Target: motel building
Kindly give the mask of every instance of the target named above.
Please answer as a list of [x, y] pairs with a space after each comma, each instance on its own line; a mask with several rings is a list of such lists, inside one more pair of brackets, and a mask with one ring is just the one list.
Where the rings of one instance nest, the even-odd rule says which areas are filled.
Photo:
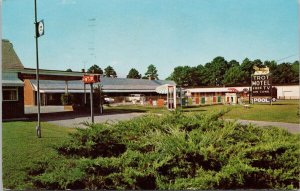
[[[185, 89], [188, 100], [188, 105], [204, 105], [225, 104], [229, 104], [233, 105], [238, 104], [242, 104], [246, 102], [249, 103], [249, 95], [251, 95], [251, 87], [245, 87], [222, 87], [188, 88]], [[273, 85], [272, 92], [272, 97], [278, 100], [295, 99], [300, 99], [300, 85]]]
[[[24, 106], [37, 106], [37, 91], [36, 70], [31, 68], [25, 68], [18, 57], [13, 47], [13, 44], [7, 40], [2, 40], [2, 80], [3, 98], [2, 102], [3, 120], [22, 119], [26, 117], [24, 111]], [[74, 99], [78, 104], [83, 105], [89, 103], [90, 93], [90, 84], [83, 84], [82, 77], [86, 74], [84, 71], [80, 72], [69, 72], [57, 70], [51, 70], [39, 69], [41, 104], [42, 106], [53, 105], [62, 105], [61, 98], [61, 94], [72, 94]], [[94, 83], [92, 87], [101, 89], [101, 91], [106, 97], [113, 98], [115, 102], [125, 102], [128, 96], [139, 95], [145, 97], [145, 101], [163, 99], [167, 99], [167, 94], [157, 93], [156, 88], [163, 85], [176, 85], [174, 81], [160, 80], [134, 79], [102, 77], [100, 83]]]
[[186, 90], [186, 94], [188, 98], [188, 105], [205, 105], [224, 104], [233, 104], [241, 103], [246, 100], [249, 100], [249, 87], [212, 87], [210, 88], [187, 88]]
[[24, 118], [24, 86], [23, 82], [18, 77], [18, 73], [24, 69], [24, 67], [21, 62], [14, 50], [12, 43], [7, 40], [2, 40], [2, 97], [2, 116], [3, 120], [10, 119], [19, 119]]
[[[156, 92], [156, 88], [161, 85], [170, 84], [175, 85], [174, 81], [158, 80], [136, 79], [119, 78], [115, 78], [105, 77], [101, 76], [100, 83], [94, 83], [93, 88], [99, 88], [105, 97], [113, 98], [115, 103], [120, 103], [128, 101], [127, 98], [132, 95], [142, 95], [146, 100], [144, 101], [155, 100], [162, 98], [166, 98], [166, 94], [160, 94]], [[71, 75], [77, 75], [80, 79], [67, 81], [63, 79], [57, 80], [53, 80], [53, 78], [50, 80], [40, 80], [41, 105], [45, 106], [50, 105], [62, 105], [60, 98], [62, 94], [73, 94], [73, 99], [77, 104], [82, 105], [89, 103], [90, 95], [90, 85], [88, 84], [85, 85], [81, 79], [84, 73], [65, 72], [61, 71], [45, 70], [41, 70], [41, 73], [55, 73], [56, 75], [60, 74], [65, 76], [69, 75], [65, 73], [71, 73]], [[27, 106], [32, 106], [37, 105], [36, 101], [37, 91], [37, 82], [34, 78], [29, 80], [28, 71], [30, 69], [27, 69], [26, 74], [21, 73], [20, 75], [24, 80], [24, 104]]]

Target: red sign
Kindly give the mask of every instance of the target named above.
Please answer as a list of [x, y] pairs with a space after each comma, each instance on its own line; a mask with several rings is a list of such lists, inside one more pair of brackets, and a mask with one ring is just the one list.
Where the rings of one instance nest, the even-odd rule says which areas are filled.
[[237, 92], [239, 91], [235, 88], [228, 88], [228, 91], [231, 92]]
[[100, 75], [84, 75], [82, 79], [82, 81], [86, 84], [88, 84], [100, 82]]

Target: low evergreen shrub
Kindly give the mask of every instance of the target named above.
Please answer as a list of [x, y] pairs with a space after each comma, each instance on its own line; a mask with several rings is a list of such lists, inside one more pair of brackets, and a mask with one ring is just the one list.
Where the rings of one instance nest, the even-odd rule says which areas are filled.
[[76, 133], [70, 134], [70, 139], [55, 149], [58, 151], [60, 160], [50, 160], [41, 162], [28, 171], [28, 179], [39, 189], [161, 189], [299, 189], [299, 156], [300, 152], [299, 135], [290, 133], [285, 130], [272, 127], [266, 128], [261, 128], [250, 125], [243, 125], [222, 120], [221, 117], [224, 112], [214, 113], [207, 115], [176, 112], [159, 116], [153, 114], [114, 124], [95, 124], [85, 129], [78, 129]]

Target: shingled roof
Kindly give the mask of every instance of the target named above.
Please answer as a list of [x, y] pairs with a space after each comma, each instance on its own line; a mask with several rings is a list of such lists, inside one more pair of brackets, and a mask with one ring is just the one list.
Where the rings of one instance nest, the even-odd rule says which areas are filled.
[[2, 69], [3, 71], [10, 70], [23, 70], [24, 68], [24, 67], [21, 62], [19, 58], [14, 50], [12, 43], [7, 40], [3, 39], [2, 42]]

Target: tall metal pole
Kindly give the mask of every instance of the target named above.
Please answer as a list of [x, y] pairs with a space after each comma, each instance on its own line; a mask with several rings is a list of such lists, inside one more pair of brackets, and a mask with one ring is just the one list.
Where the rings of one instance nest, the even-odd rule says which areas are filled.
[[94, 122], [94, 117], [93, 102], [93, 83], [91, 83], [90, 86], [91, 90], [90, 97], [91, 111], [91, 118], [93, 124]]
[[37, 98], [38, 114], [38, 122], [36, 128], [37, 137], [40, 138], [41, 138], [41, 132], [40, 115], [40, 96], [39, 79], [39, 66], [38, 49], [38, 36], [36, 28], [37, 22], [37, 9], [36, 0], [34, 0], [35, 14], [35, 33], [36, 51], [36, 72], [37, 88]]

